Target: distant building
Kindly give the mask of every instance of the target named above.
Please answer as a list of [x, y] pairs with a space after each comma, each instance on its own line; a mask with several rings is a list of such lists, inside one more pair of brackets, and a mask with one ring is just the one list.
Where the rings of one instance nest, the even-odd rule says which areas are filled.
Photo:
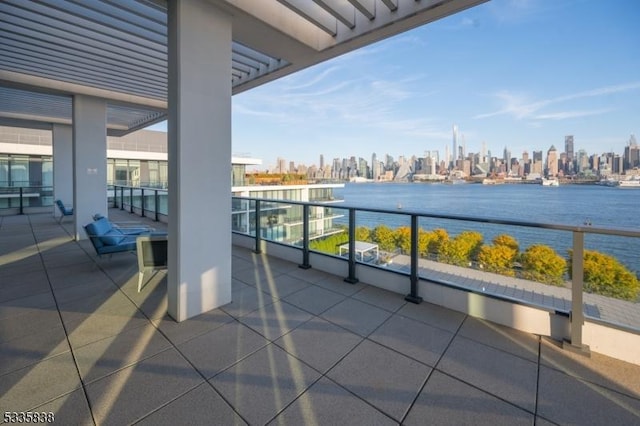
[[546, 177], [556, 177], [559, 171], [558, 162], [558, 154], [556, 148], [552, 145], [547, 153], [547, 158]]

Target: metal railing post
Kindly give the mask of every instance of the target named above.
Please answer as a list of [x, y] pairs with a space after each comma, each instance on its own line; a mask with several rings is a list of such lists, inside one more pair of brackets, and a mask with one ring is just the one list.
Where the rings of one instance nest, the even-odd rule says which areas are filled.
[[348, 270], [348, 277], [344, 279], [344, 281], [353, 284], [360, 282], [356, 276], [356, 249], [355, 226], [356, 221], [355, 216], [356, 210], [353, 208], [349, 208], [349, 247]]
[[588, 356], [590, 355], [590, 348], [582, 343], [582, 328], [584, 323], [583, 300], [584, 260], [584, 232], [580, 231], [573, 231], [572, 275], [572, 304], [570, 316], [570, 342], [563, 342], [563, 348]]
[[303, 207], [303, 260], [299, 267], [303, 269], [307, 269], [311, 268], [309, 261], [309, 222], [310, 218], [309, 211], [309, 205], [305, 204]]
[[411, 251], [410, 255], [411, 261], [411, 268], [410, 279], [411, 283], [410, 294], [405, 297], [405, 300], [417, 304], [421, 303], [423, 301], [422, 297], [418, 296], [418, 282], [419, 278], [418, 273], [418, 265], [419, 261], [418, 254], [419, 243], [418, 232], [418, 216], [411, 214]]
[[141, 217], [145, 217], [145, 201], [144, 192], [144, 188], [141, 188]]
[[22, 215], [24, 214], [23, 207], [23, 187], [19, 187], [19, 214]]
[[155, 216], [154, 220], [157, 222], [159, 219], [159, 212], [158, 214], [159, 208], [159, 200], [158, 189], [154, 190], [154, 208]]
[[124, 187], [120, 187], [121, 191], [120, 192], [120, 210], [124, 210]]
[[134, 212], [133, 193], [133, 187], [129, 187], [130, 199], [130, 213], [132, 213]]
[[261, 216], [260, 207], [260, 201], [255, 199], [255, 246], [254, 253], [258, 254], [262, 253], [261, 249], [260, 220], [260, 214]]

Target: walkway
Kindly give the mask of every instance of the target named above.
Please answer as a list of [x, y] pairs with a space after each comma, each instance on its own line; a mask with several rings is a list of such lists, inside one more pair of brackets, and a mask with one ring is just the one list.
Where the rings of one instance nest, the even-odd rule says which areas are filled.
[[[567, 313], [571, 310], [571, 288], [559, 287], [544, 284], [533, 281], [505, 276], [470, 268], [466, 268], [425, 259], [419, 259], [419, 276], [436, 282], [446, 283], [475, 291], [494, 295], [499, 297], [528, 303]], [[595, 294], [584, 293], [584, 311], [586, 317], [607, 322], [640, 331], [640, 304]], [[410, 273], [410, 255], [395, 255], [389, 269]]]
[[[97, 259], [88, 241], [74, 242], [69, 235], [69, 224], [60, 226], [50, 215], [0, 217], [0, 412], [53, 412], [57, 424], [168, 424], [366, 424], [634, 424], [640, 424], [640, 367], [595, 354], [589, 359], [561, 351], [552, 341], [491, 324], [435, 305], [406, 303], [402, 296], [361, 284], [349, 285], [338, 277], [233, 247], [233, 303], [179, 324], [166, 317], [166, 277], [162, 271], [153, 277], [141, 293], [136, 293], [136, 258], [129, 254], [114, 255], [111, 259]], [[113, 220], [138, 220], [114, 209], [109, 213]]]

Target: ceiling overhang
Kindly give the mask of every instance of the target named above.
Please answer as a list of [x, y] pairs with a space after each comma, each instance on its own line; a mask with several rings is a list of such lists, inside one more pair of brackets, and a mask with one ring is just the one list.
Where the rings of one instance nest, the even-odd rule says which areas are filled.
[[[100, 97], [107, 101], [107, 128], [110, 135], [122, 135], [166, 119], [168, 81], [167, 50], [167, 2], [163, 0], [134, 0], [118, 2], [102, 0], [28, 1], [22, 0], [3, 0], [0, 4], [0, 124], [44, 128], [56, 123], [71, 123], [72, 97], [77, 94]], [[231, 83], [234, 95], [318, 63], [471, 7], [487, 0], [208, 0], [233, 16]]]

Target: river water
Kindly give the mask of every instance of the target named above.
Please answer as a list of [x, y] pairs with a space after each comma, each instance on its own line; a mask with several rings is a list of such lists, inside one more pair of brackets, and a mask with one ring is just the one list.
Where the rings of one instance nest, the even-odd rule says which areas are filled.
[[[625, 189], [592, 185], [562, 185], [558, 187], [545, 187], [534, 184], [505, 184], [501, 185], [420, 183], [347, 183], [344, 188], [334, 190], [335, 197], [344, 199], [344, 206], [337, 203], [336, 207], [348, 206], [391, 210], [395, 212], [419, 212], [470, 216], [484, 218], [496, 218], [530, 222], [583, 226], [586, 222], [596, 228], [613, 228], [640, 231], [640, 189]], [[486, 244], [499, 233], [506, 233], [518, 238], [521, 250], [535, 243], [548, 244], [565, 257], [572, 244], [572, 234], [568, 232], [478, 223], [429, 219], [420, 219], [420, 227], [426, 230], [439, 227], [447, 229], [452, 236], [463, 230], [474, 230], [483, 233]], [[587, 234], [585, 238], [586, 249], [596, 250], [612, 255], [636, 272], [640, 272], [640, 238], [614, 237]], [[386, 214], [359, 212], [356, 216], [356, 226], [375, 227], [380, 222], [393, 228], [410, 224], [410, 217], [398, 214]], [[334, 222], [347, 224], [346, 216]]]

